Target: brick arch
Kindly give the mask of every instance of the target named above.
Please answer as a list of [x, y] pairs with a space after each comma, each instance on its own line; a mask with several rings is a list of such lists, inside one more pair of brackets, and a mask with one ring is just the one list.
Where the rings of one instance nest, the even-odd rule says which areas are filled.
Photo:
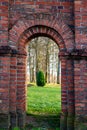
[[[10, 34], [10, 36], [9, 45], [17, 48], [18, 46], [18, 42], [20, 45], [20, 41], [24, 42], [24, 39], [26, 42], [28, 37], [29, 38], [35, 36], [36, 34], [38, 35], [42, 35], [40, 34], [47, 36], [51, 38], [58, 44], [61, 49], [65, 49], [66, 48], [68, 50], [72, 50], [74, 47], [74, 42], [73, 37], [74, 37], [73, 33], [69, 27], [59, 18], [55, 19], [51, 18], [50, 20], [46, 19], [37, 19], [37, 17], [33, 17], [32, 19], [34, 20], [31, 20], [27, 19], [29, 20], [25, 19], [27, 18], [21, 19], [18, 21], [16, 23], [9, 32]], [[27, 32], [29, 33], [26, 33]]]
[[[62, 99], [62, 111], [63, 115], [61, 117], [61, 122], [63, 123], [62, 127], [64, 127], [64, 130], [68, 128], [67, 124], [67, 119], [69, 115], [74, 115], [74, 99], [73, 74], [73, 63], [71, 58], [70, 60], [68, 53], [64, 53], [66, 52], [74, 48], [74, 42], [73, 37], [74, 37], [72, 32], [66, 24], [65, 25], [61, 19], [55, 19], [49, 20], [45, 19], [39, 19], [41, 20], [36, 19], [32, 20], [22, 19], [23, 20], [19, 20], [12, 28], [9, 32], [10, 33], [9, 46], [10, 46], [17, 49], [17, 55], [11, 58], [11, 64], [13, 64], [14, 62], [14, 57], [15, 59], [15, 64], [16, 68], [17, 68], [15, 74], [11, 69], [13, 69], [14, 68], [10, 68], [10, 77], [12, 77], [13, 74], [16, 79], [16, 81], [15, 86], [10, 86], [10, 99], [12, 99], [10, 102], [10, 106], [11, 120], [12, 121], [16, 119], [20, 121], [18, 122], [15, 121], [15, 125], [16, 123], [20, 123], [17, 125], [22, 128], [25, 123], [25, 119], [26, 103], [26, 92], [25, 88], [26, 88], [25, 84], [26, 78], [26, 43], [33, 38], [37, 37], [38, 36], [46, 36], [54, 40], [58, 45], [60, 49], [60, 52], [63, 50], [63, 53], [61, 53], [60, 53], [61, 57], [61, 63], [62, 85], [61, 83], [62, 93], [61, 95]], [[11, 92], [13, 92], [13, 87], [14, 87], [14, 93], [15, 97], [13, 100], [12, 98]], [[11, 84], [15, 81], [11, 80], [10, 79], [10, 83]], [[11, 121], [12, 127], [14, 125]], [[21, 120], [23, 121], [21, 125]], [[13, 118], [13, 114], [14, 112], [14, 116]], [[15, 113], [17, 114], [15, 117]], [[73, 125], [73, 121], [71, 120]], [[16, 101], [16, 106], [15, 104]]]
[[58, 45], [60, 50], [66, 50], [66, 47], [62, 38], [59, 34], [58, 32], [57, 32], [53, 29], [46, 26], [42, 26], [41, 25], [37, 26], [34, 26], [27, 29], [22, 35], [19, 39], [18, 44], [17, 43], [18, 51], [20, 49], [24, 49], [27, 42], [36, 37], [41, 36], [49, 37], [50, 39], [54, 40], [57, 45]]
[[[58, 39], [57, 43], [61, 48], [66, 49], [67, 53], [60, 51], [61, 65], [62, 85], [62, 107], [61, 130], [77, 130], [82, 129], [82, 124], [86, 130], [85, 124], [86, 126], [87, 124], [87, 79], [87, 30], [86, 32], [87, 25], [86, 12], [85, 14], [87, 2], [86, 0], [41, 0], [43, 1], [37, 0], [0, 0], [0, 15], [1, 13], [0, 20], [0, 127], [4, 128], [8, 130], [12, 126], [19, 126], [23, 127], [25, 123], [24, 117], [25, 109], [25, 73], [24, 75], [25, 67], [25, 60], [26, 56], [22, 52], [20, 56], [20, 51], [14, 49], [20, 48], [22, 44], [24, 45], [27, 40], [36, 36], [40, 35], [39, 33], [33, 34], [30, 38], [30, 36], [26, 38], [26, 31], [33, 27], [38, 26], [43, 26], [47, 28], [50, 28], [57, 32], [56, 39], [54, 36], [54, 40]], [[53, 38], [53, 34], [52, 37], [45, 32], [43, 35]], [[71, 30], [71, 28], [74, 32], [74, 36]], [[58, 43], [60, 38], [62, 42]], [[67, 26], [69, 24], [70, 28]], [[75, 120], [74, 117], [72, 117], [75, 116]], [[72, 118], [72, 120], [69, 119]]]

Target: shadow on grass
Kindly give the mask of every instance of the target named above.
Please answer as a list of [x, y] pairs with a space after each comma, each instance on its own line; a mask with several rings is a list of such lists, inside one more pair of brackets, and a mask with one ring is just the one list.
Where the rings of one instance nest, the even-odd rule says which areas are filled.
[[26, 85], [28, 86], [26, 87], [32, 87], [36, 85], [32, 83], [30, 83]]
[[60, 114], [56, 115], [36, 115], [28, 114], [27, 117], [27, 123], [26, 128], [30, 129], [29, 130], [33, 128], [42, 128], [39, 130], [50, 130], [48, 129], [53, 130], [59, 129], [57, 130], [59, 130], [60, 124]]

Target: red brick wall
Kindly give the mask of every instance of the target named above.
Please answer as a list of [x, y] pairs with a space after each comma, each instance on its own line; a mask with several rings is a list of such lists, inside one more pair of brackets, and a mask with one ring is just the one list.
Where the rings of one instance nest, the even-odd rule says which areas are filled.
[[26, 56], [22, 56], [22, 54], [18, 56], [17, 59], [17, 97], [16, 101], [17, 105], [17, 109], [20, 113], [21, 110], [21, 112], [25, 112], [26, 110]]
[[9, 92], [10, 94], [9, 95], [10, 101], [9, 102], [10, 106], [9, 110], [10, 108], [10, 112], [16, 112], [16, 103], [17, 95], [16, 97], [17, 87], [17, 60], [16, 55], [15, 57], [11, 57], [10, 62], [10, 88]]
[[[87, 103], [86, 98], [87, 100], [86, 94], [87, 96], [87, 91], [86, 87], [87, 85], [86, 81], [87, 77], [86, 72], [87, 74], [87, 61], [85, 57], [85, 59], [83, 58], [84, 59], [77, 61], [76, 59], [74, 62], [74, 68], [75, 66], [74, 72], [74, 76], [75, 92], [75, 112], [77, 119], [76, 117], [76, 121], [79, 127], [80, 122], [86, 122], [87, 124]], [[75, 5], [74, 3], [75, 11], [75, 38], [76, 48], [86, 50], [87, 48], [87, 14], [86, 16], [87, 12], [87, 1], [85, 0], [78, 0], [80, 1], [75, 0]], [[86, 53], [85, 56], [87, 56]], [[84, 116], [84, 120], [83, 118]]]
[[78, 0], [80, 1], [75, 0], [75, 33], [76, 31], [75, 35], [75, 39], [77, 48], [86, 48], [87, 46], [87, 35], [86, 37], [87, 33], [87, 14], [86, 16], [87, 10], [87, 1], [85, 0]]
[[[9, 55], [7, 56], [2, 57], [0, 53], [0, 113], [4, 114], [3, 113], [7, 114], [9, 110], [9, 90], [10, 74], [10, 59]], [[9, 13], [8, 12], [8, 8], [9, 0], [0, 0], [0, 46], [3, 46], [1, 45], [6, 46], [8, 43], [8, 17]]]
[[[26, 83], [25, 85], [26, 79], [26, 46], [28, 41], [38, 36], [44, 36], [48, 37], [52, 39], [56, 42], [59, 47], [60, 51], [61, 66], [62, 82], [61, 86], [62, 88], [62, 105], [61, 126], [61, 130], [65, 130], [69, 129], [72, 130], [76, 129], [77, 130], [80, 128], [79, 124], [83, 123], [87, 124], [87, 101], [86, 103], [87, 95], [87, 91], [86, 87], [87, 85], [86, 81], [87, 77], [86, 70], [87, 72], [87, 53], [86, 49], [87, 43], [87, 1], [85, 0], [40, 0], [9, 0], [11, 1], [5, 0], [0, 0], [0, 120], [2, 120], [2, 114], [6, 115], [7, 122], [2, 125], [0, 123], [0, 127], [7, 126], [5, 127], [13, 126], [17, 125], [21, 127], [25, 124], [25, 120], [26, 102]], [[9, 119], [10, 116], [10, 121]], [[75, 128], [74, 126], [75, 123]]]
[[14, 25], [17, 20], [23, 17], [23, 18], [28, 16], [29, 14], [34, 13], [49, 13], [54, 16], [58, 16], [60, 12], [62, 16], [62, 17], [66, 24], [70, 25], [72, 28], [74, 24], [74, 14], [73, 9], [74, 5], [73, 0], [71, 1], [73, 2], [69, 2], [69, 0], [66, 0], [66, 3], [65, 0], [63, 1], [65, 2], [61, 2], [61, 0], [58, 0], [58, 3], [57, 0], [50, 0], [52, 1], [48, 0], [47, 1], [41, 0], [42, 1], [37, 0], [33, 1], [35, 0], [30, 1], [24, 0], [26, 1], [20, 0], [15, 0], [14, 2], [14, 0], [10, 2], [10, 24], [11, 26]]
[[6, 56], [7, 57], [0, 57], [0, 113], [8, 113], [9, 109], [9, 89], [10, 75], [10, 57]]
[[5, 45], [3, 46], [7, 45], [8, 41], [8, 28], [9, 22], [8, 18], [9, 20], [8, 16], [9, 14], [8, 10], [9, 6], [8, 8], [9, 2], [9, 0], [6, 0], [2, 1], [4, 0], [0, 0], [0, 45]]

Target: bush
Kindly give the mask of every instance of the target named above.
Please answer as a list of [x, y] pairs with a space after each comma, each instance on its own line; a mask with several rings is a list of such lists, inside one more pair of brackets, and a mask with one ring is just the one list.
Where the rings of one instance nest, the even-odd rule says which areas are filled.
[[43, 71], [39, 71], [37, 74], [37, 86], [44, 86], [45, 84], [45, 79]]

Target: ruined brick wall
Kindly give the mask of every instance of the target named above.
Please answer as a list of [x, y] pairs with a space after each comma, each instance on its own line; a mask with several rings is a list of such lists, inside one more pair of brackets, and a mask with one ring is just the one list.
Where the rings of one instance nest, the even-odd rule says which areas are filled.
[[23, 127], [25, 123], [26, 99], [26, 87], [25, 83], [26, 79], [26, 54], [27, 56], [26, 48], [27, 42], [33, 38], [40, 36], [45, 36], [50, 38], [54, 40], [59, 47], [60, 51], [59, 55], [61, 62], [61, 71], [62, 77], [61, 76], [62, 85], [61, 83], [62, 91], [62, 95], [61, 93], [62, 101], [62, 105], [61, 126], [61, 130], [68, 130], [68, 129], [72, 130], [81, 128], [78, 122], [86, 124], [87, 122], [87, 92], [86, 86], [87, 86], [86, 80], [87, 78], [87, 53], [86, 49], [87, 43], [87, 14], [86, 16], [87, 10], [87, 0], [8, 0], [0, 0], [0, 123], [0, 127], [5, 127], [7, 128], [16, 126]]

